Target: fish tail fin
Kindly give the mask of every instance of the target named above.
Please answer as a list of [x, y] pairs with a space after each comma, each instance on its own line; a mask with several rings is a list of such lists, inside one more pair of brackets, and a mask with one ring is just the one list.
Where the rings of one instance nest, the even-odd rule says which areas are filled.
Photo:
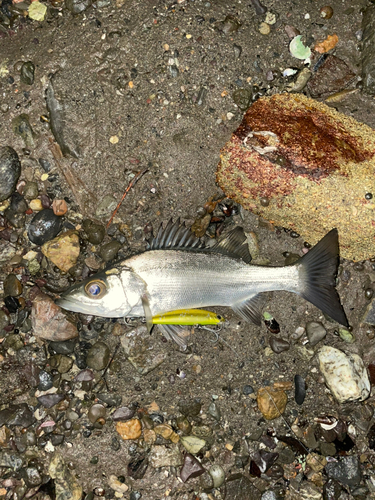
[[339, 262], [339, 250], [338, 233], [337, 229], [332, 229], [329, 233], [324, 236], [313, 248], [298, 261], [296, 265], [301, 267], [300, 275], [301, 277], [301, 283], [297, 293], [316, 306], [333, 319], [339, 323], [347, 327], [349, 324], [338, 294], [335, 287], [336, 278]]

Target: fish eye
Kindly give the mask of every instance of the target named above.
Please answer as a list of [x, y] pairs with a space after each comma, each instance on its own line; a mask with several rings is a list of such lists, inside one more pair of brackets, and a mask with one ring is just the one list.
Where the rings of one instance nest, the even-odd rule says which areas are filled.
[[85, 285], [85, 291], [87, 295], [91, 298], [95, 298], [96, 299], [102, 297], [106, 292], [106, 286], [104, 282], [99, 280], [95, 280], [90, 282]]

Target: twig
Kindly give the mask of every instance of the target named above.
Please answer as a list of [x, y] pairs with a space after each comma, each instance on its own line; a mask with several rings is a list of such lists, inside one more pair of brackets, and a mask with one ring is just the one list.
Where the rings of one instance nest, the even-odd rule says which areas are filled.
[[106, 227], [108, 228], [119, 209], [123, 201], [130, 190], [141, 178], [144, 174], [148, 172], [150, 170], [147, 168], [142, 171], [139, 171], [135, 176], [130, 182], [125, 191], [120, 201], [114, 211]]

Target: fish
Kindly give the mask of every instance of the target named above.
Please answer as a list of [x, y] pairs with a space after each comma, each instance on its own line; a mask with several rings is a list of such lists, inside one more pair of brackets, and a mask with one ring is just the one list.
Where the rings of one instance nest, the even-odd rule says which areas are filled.
[[[174, 223], [171, 219], [164, 228], [161, 224], [159, 231], [148, 243], [146, 251], [120, 261], [68, 289], [56, 302], [60, 307], [69, 311], [110, 318], [145, 317], [147, 326], [150, 332], [153, 325], [153, 317], [177, 310], [224, 306], [229, 307], [242, 319], [260, 326], [262, 319], [261, 309], [263, 302], [264, 292], [282, 290], [300, 295], [334, 320], [347, 327], [348, 321], [335, 286], [339, 260], [339, 242], [337, 229], [332, 229], [311, 249], [294, 264], [280, 267], [253, 265], [244, 230], [240, 225], [209, 247], [178, 219]], [[180, 334], [178, 325], [160, 324], [159, 328], [168, 339], [172, 338], [181, 345], [185, 345], [185, 336]]]

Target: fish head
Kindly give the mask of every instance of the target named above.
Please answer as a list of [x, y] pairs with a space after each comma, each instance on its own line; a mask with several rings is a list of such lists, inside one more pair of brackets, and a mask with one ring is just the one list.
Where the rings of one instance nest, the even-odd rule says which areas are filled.
[[73, 286], [61, 295], [61, 298], [57, 299], [56, 304], [60, 307], [69, 311], [97, 316], [108, 317], [124, 317], [131, 308], [127, 299], [119, 273], [113, 272], [103, 271]]

